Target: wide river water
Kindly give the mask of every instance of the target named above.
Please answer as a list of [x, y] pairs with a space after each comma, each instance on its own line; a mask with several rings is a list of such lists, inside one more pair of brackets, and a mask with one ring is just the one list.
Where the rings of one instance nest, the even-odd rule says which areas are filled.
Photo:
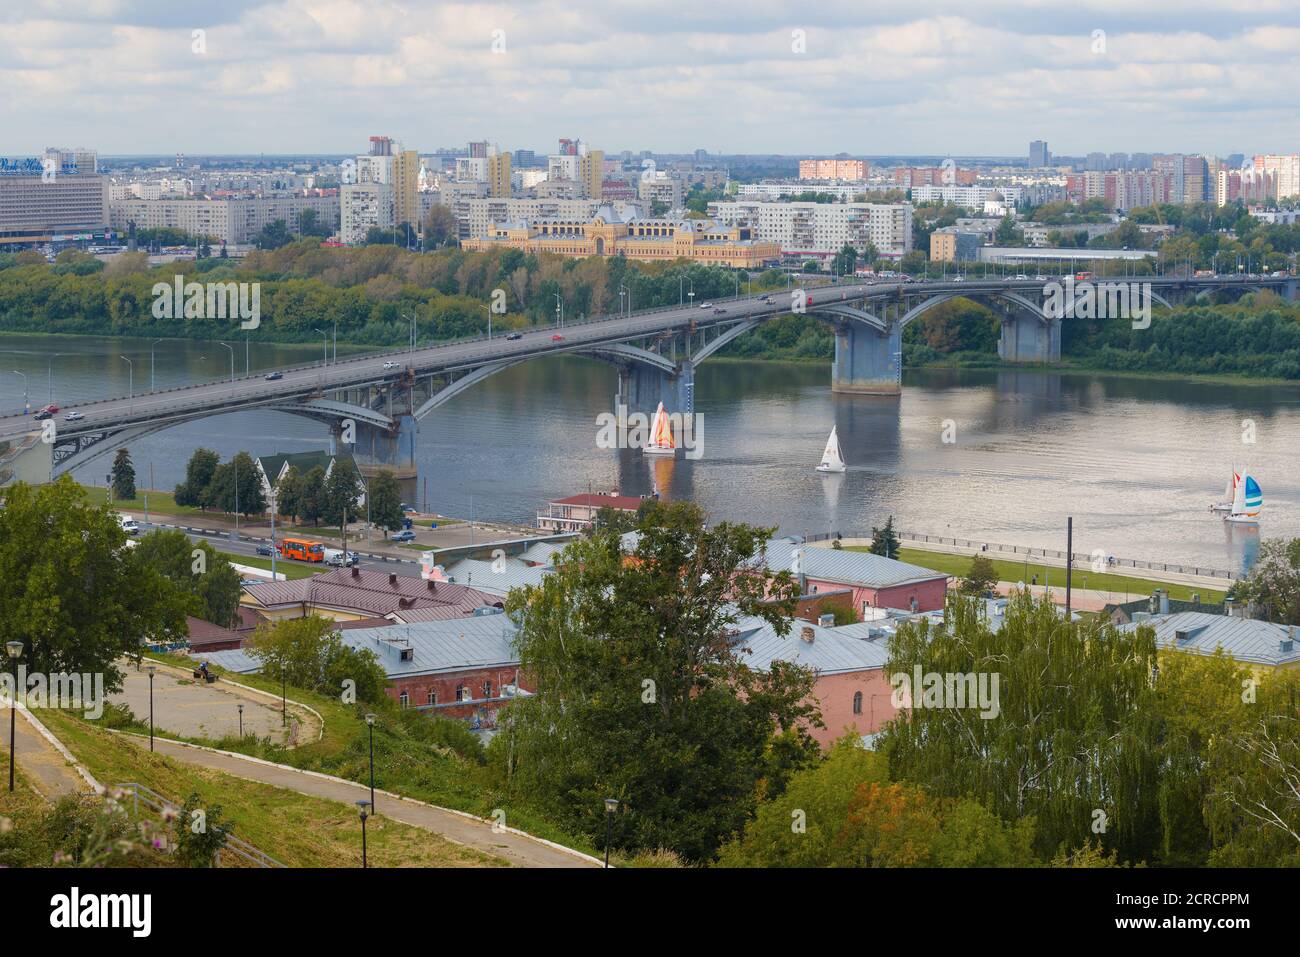
[[[1253, 557], [1260, 538], [1300, 536], [1300, 387], [1211, 383], [1041, 371], [908, 371], [901, 399], [833, 395], [828, 364], [713, 361], [697, 369], [695, 409], [702, 418], [702, 457], [697, 460], [648, 460], [642, 453], [597, 448], [598, 416], [612, 410], [617, 381], [612, 367], [579, 357], [536, 360], [508, 369], [450, 401], [420, 423], [418, 501], [442, 513], [531, 524], [547, 500], [591, 489], [696, 500], [712, 517], [778, 526], [783, 532], [863, 534], [892, 514], [898, 527], [910, 532], [1064, 549], [1066, 515], [1074, 515], [1075, 551], [1238, 570]], [[213, 341], [157, 342], [152, 364], [147, 340], [92, 337], [0, 335], [0, 408], [21, 408], [25, 373], [33, 409], [53, 398], [61, 404], [127, 393], [130, 368], [137, 393], [149, 387], [152, 366], [158, 388], [229, 376], [230, 352]], [[244, 449], [254, 454], [326, 448], [325, 427], [282, 412], [247, 412], [220, 416], [167, 430], [130, 447], [140, 486], [171, 489], [181, 478], [192, 449], [205, 445], [226, 457]], [[1229, 525], [1208, 511], [1233, 465], [1249, 467], [1264, 489], [1265, 505], [1259, 529]], [[247, 354], [250, 370], [311, 361], [322, 354], [317, 346], [254, 344]], [[831, 426], [836, 424], [849, 470], [827, 477], [814, 471]], [[86, 483], [103, 484], [109, 462], [101, 458], [77, 474]], [[236, 370], [244, 372], [243, 344], [235, 347]]]

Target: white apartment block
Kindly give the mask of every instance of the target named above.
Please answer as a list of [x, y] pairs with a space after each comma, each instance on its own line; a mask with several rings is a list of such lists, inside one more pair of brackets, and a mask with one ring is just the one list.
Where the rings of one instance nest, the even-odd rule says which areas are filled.
[[900, 187], [888, 181], [856, 183], [852, 185], [833, 184], [804, 181], [792, 181], [790, 182], [768, 182], [738, 185], [736, 192], [737, 198], [773, 201], [803, 194], [807, 192], [826, 193], [834, 196], [840, 202], [852, 202], [859, 196], [866, 193], [891, 191]]
[[262, 229], [281, 219], [291, 232], [299, 232], [301, 214], [307, 210], [315, 210], [319, 224], [335, 231], [340, 223], [340, 197], [331, 195], [313, 196], [287, 194], [282, 196], [208, 199], [162, 199], [115, 198], [110, 201], [110, 222], [115, 230], [125, 231], [133, 221], [137, 229], [175, 228], [193, 236], [207, 236], [218, 242], [241, 244], [252, 241]]
[[982, 209], [985, 203], [999, 199], [1004, 200], [1007, 204], [1016, 205], [1021, 201], [1021, 191], [1019, 187], [1007, 186], [991, 187], [974, 185], [970, 186], [947, 185], [943, 186], [924, 185], [912, 188], [912, 201], [916, 203], [935, 203], [939, 202], [969, 208]]
[[833, 257], [847, 244], [864, 253], [869, 242], [883, 258], [898, 258], [911, 250], [913, 209], [910, 204], [834, 203], [795, 202], [788, 203], [746, 200], [709, 203], [709, 213], [718, 222], [727, 226], [747, 223], [752, 227], [754, 240], [778, 242], [785, 255], [824, 258]]
[[1288, 155], [1258, 155], [1253, 158], [1255, 172], [1268, 175], [1272, 181], [1273, 196], [1279, 199], [1284, 199], [1300, 196], [1300, 154], [1290, 154]]
[[684, 195], [682, 179], [660, 171], [653, 172], [643, 173], [637, 184], [639, 200], [649, 209], [654, 201], [662, 202], [670, 210], [681, 207]]
[[339, 236], [342, 242], [351, 245], [363, 244], [371, 228], [391, 229], [395, 227], [395, 194], [391, 184], [378, 182], [359, 182], [342, 186], [340, 192], [341, 203]]

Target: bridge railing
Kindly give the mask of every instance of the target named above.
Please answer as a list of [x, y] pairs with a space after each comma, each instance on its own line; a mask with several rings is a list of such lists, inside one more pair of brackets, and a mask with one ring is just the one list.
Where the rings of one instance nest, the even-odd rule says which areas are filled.
[[[993, 542], [896, 530], [898, 540], [911, 544], [934, 544], [965, 549], [984, 554], [991, 553], [1016, 559], [1049, 558], [1065, 562], [1067, 555], [1066, 551], [1027, 546], [1011, 545]], [[1193, 576], [1224, 579], [1228, 584], [1243, 577], [1240, 573], [1213, 567], [1122, 558], [1106, 554], [1102, 560], [1105, 566], [1102, 573], [1113, 573], [1122, 568], [1166, 572]], [[852, 534], [844, 536], [839, 533], [830, 532], [808, 535], [805, 539], [808, 543], [834, 540], [840, 538], [872, 539], [873, 534]], [[1075, 553], [1073, 557], [1075, 563], [1085, 574], [1091, 567], [1096, 557], [1088, 553]]]

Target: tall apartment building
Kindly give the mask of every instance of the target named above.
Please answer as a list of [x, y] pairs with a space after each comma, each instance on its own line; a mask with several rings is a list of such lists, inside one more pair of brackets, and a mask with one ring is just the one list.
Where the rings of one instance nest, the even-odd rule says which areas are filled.
[[582, 185], [583, 192], [588, 199], [599, 201], [603, 195], [604, 167], [605, 153], [601, 150], [590, 150], [584, 149], [579, 156], [578, 178]]
[[1288, 155], [1258, 155], [1253, 158], [1253, 165], [1257, 174], [1264, 174], [1271, 178], [1274, 198], [1281, 200], [1300, 196], [1300, 154]]
[[973, 185], [960, 185], [938, 186], [929, 185], [912, 188], [912, 201], [919, 203], [928, 202], [932, 203], [939, 202], [975, 209], [982, 208], [986, 202], [1001, 200], [1013, 205], [1020, 203], [1022, 196], [1021, 187], [1005, 186], [992, 187]]
[[346, 184], [341, 187], [340, 238], [345, 244], [363, 245], [371, 228], [392, 229], [396, 226], [394, 193], [391, 184], [376, 182], [359, 182], [354, 184]]
[[102, 235], [109, 222], [108, 183], [97, 171], [96, 153], [90, 150], [49, 149], [43, 156], [19, 159], [0, 159], [0, 246], [76, 238], [87, 238], [96, 233]]
[[173, 228], [192, 236], [206, 236], [219, 243], [240, 244], [252, 241], [262, 229], [278, 220], [283, 221], [291, 232], [300, 233], [302, 213], [313, 210], [319, 223], [333, 231], [340, 226], [340, 196], [332, 193], [307, 195], [294, 194], [260, 197], [177, 199], [170, 198], [142, 199], [129, 196], [110, 201], [110, 222], [115, 231], [126, 232], [132, 223], [138, 229]]
[[1204, 157], [1179, 154], [1154, 155], [1152, 162], [1154, 170], [1169, 177], [1169, 203], [1187, 204], [1205, 201], [1211, 195], [1209, 169]]
[[511, 164], [512, 158], [510, 153], [500, 151], [494, 148], [486, 158], [486, 181], [488, 185], [490, 197], [507, 198], [511, 196]]
[[805, 159], [799, 161], [799, 180], [845, 180], [858, 182], [866, 180], [870, 165], [863, 160], [838, 159]]
[[821, 258], [833, 257], [847, 244], [864, 254], [868, 243], [872, 244], [880, 256], [897, 259], [912, 249], [912, 229], [913, 207], [908, 204], [834, 203], [738, 201], [722, 201], [709, 203], [709, 212], [718, 222], [731, 226], [748, 224], [756, 241], [776, 242], [784, 255]]
[[393, 157], [392, 173], [394, 200], [394, 220], [397, 225], [404, 223], [418, 225], [420, 221], [418, 198], [420, 164], [418, 150], [402, 150]]
[[1035, 140], [1030, 143], [1029, 149], [1028, 164], [1031, 168], [1042, 168], [1050, 165], [1050, 155], [1047, 142], [1040, 140]]

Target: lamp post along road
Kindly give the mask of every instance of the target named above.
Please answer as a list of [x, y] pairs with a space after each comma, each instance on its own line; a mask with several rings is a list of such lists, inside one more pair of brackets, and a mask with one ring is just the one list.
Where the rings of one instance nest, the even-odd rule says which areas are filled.
[[11, 662], [13, 677], [10, 705], [11, 720], [10, 725], [9, 758], [9, 791], [13, 792], [15, 788], [16, 726], [17, 703], [19, 694], [17, 664], [23, 650], [22, 642], [14, 640], [6, 643], [6, 650]]
[[156, 671], [156, 666], [150, 664], [146, 669], [149, 679], [149, 698], [150, 718], [149, 722], [150, 730], [150, 750], [154, 752], [154, 716], [153, 693], [154, 676]]

